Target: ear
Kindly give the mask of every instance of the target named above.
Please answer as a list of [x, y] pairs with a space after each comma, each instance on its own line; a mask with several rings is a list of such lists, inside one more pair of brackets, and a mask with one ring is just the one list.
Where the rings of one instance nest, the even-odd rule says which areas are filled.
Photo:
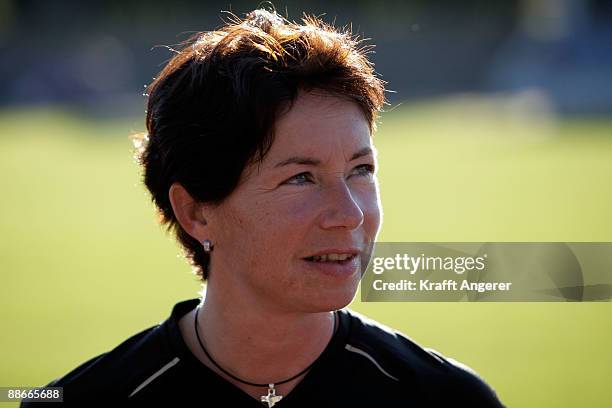
[[199, 241], [203, 240], [207, 237], [205, 227], [207, 222], [202, 210], [203, 206], [191, 197], [188, 191], [179, 183], [175, 182], [171, 186], [169, 190], [169, 197], [173, 210], [178, 222], [184, 231]]

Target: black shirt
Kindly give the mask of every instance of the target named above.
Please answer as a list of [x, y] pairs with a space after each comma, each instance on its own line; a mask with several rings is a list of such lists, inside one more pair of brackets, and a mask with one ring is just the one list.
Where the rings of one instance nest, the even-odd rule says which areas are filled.
[[[433, 350], [421, 347], [404, 335], [351, 310], [339, 310], [338, 329], [324, 351], [307, 374], [275, 407], [439, 407], [503, 407], [492, 388], [476, 373], [468, 367]], [[46, 386], [63, 387], [64, 405], [85, 406], [106, 402], [111, 406], [149, 406], [166, 403], [170, 406], [226, 407], [246, 407], [261, 408], [267, 406], [224, 379], [197, 359], [185, 343], [178, 327], [178, 320], [197, 306], [200, 299], [191, 299], [177, 303], [168, 319], [129, 338], [112, 350], [90, 359], [62, 377], [51, 382]], [[30, 402], [22, 402], [21, 407], [39, 406]], [[46, 403], [40, 406], [48, 407], [53, 405]], [[262, 388], [262, 396], [267, 390]]]

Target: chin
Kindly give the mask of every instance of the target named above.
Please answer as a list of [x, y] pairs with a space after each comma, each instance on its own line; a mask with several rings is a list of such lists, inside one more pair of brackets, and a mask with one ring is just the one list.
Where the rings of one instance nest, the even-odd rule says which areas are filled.
[[357, 275], [356, 279], [346, 283], [341, 287], [331, 288], [324, 291], [320, 291], [317, 295], [312, 295], [309, 307], [309, 312], [325, 312], [342, 309], [352, 302], [356, 294], [358, 288], [359, 280]]

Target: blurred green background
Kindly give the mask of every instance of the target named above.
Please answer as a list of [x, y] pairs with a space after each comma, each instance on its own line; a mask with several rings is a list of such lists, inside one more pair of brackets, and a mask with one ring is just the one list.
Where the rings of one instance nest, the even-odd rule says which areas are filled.
[[[0, 384], [8, 386], [43, 385], [93, 356], [105, 352], [132, 334], [165, 320], [176, 301], [196, 297], [199, 286], [173, 240], [156, 225], [154, 212], [140, 180], [140, 171], [133, 159], [129, 133], [142, 130], [142, 118], [102, 121], [60, 108], [5, 110], [0, 115], [0, 178], [2, 189], [0, 204], [0, 270], [2, 274], [0, 313], [3, 329], [0, 338]], [[612, 120], [558, 119], [553, 116], [507, 113], [504, 101], [463, 96], [402, 105], [384, 114], [374, 139], [379, 152], [381, 188], [384, 218], [379, 241], [612, 241]], [[418, 342], [472, 366], [491, 384], [508, 407], [609, 407], [612, 372], [612, 305], [608, 303], [360, 303], [358, 294], [350, 307], [399, 330]]]
[[[195, 31], [219, 28], [223, 9], [241, 15], [262, 4], [258, 1], [137, 0], [53, 1], [0, 0], [0, 295], [0, 386], [36, 386], [45, 384], [94, 356], [109, 350], [129, 336], [166, 319], [176, 301], [197, 297], [200, 288], [173, 239], [158, 226], [127, 136], [144, 130], [144, 88], [172, 55], [171, 49]], [[339, 26], [353, 22], [353, 33], [372, 39], [376, 53], [369, 54], [391, 91], [374, 140], [379, 152], [379, 170], [384, 216], [379, 241], [449, 242], [460, 241], [601, 241], [612, 242], [612, 52], [612, 2], [605, 0], [420, 0], [383, 2], [371, 0], [324, 1], [275, 0], [276, 9], [296, 20], [305, 10]], [[612, 407], [612, 303], [361, 303], [359, 292], [351, 307], [475, 369], [494, 387], [507, 407]]]

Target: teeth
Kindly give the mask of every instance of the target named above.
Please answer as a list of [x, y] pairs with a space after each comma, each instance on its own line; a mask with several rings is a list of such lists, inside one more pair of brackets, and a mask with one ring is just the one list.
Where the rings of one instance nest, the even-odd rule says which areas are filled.
[[335, 261], [343, 261], [352, 257], [354, 255], [352, 254], [345, 254], [329, 253], [331, 254], [326, 254], [319, 256], [314, 256], [309, 259], [320, 262]]

